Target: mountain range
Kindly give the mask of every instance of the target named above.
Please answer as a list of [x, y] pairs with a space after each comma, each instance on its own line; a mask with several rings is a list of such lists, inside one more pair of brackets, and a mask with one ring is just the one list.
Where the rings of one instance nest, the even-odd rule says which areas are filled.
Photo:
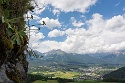
[[66, 66], [64, 65], [70, 66], [74, 65], [85, 66], [85, 64], [116, 64], [125, 65], [125, 54], [124, 52], [108, 53], [95, 53], [81, 54], [71, 53], [67, 53], [59, 49], [57, 50], [52, 50], [48, 52], [44, 53], [41, 53], [37, 51], [35, 51], [39, 56], [43, 56], [42, 58], [38, 58], [28, 57], [28, 62], [29, 60], [30, 65], [40, 66], [45, 65], [43, 66], [57, 65], [61, 65]]

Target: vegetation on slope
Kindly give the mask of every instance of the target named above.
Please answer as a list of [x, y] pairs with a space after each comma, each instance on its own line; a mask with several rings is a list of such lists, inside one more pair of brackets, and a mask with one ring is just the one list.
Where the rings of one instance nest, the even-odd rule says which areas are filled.
[[3, 67], [3, 71], [4, 69], [6, 75], [9, 80], [11, 80], [16, 83], [21, 83], [25, 80], [26, 76], [26, 72], [28, 71], [28, 63], [26, 59], [26, 54], [25, 56], [24, 52], [27, 48], [28, 38], [25, 32], [25, 23], [23, 15], [30, 9], [31, 9], [30, 5], [30, 1], [32, 0], [0, 0], [0, 63], [1, 71]]
[[109, 73], [103, 76], [103, 81], [112, 82], [112, 81], [115, 82], [119, 82], [117, 81], [124, 82], [125, 82], [125, 67], [121, 67], [123, 68], [120, 68], [117, 70]]

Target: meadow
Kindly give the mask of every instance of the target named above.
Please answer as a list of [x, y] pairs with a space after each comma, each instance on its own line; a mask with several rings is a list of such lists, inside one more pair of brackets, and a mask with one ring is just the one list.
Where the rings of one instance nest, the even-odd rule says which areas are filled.
[[58, 83], [58, 81], [56, 80], [50, 80], [44, 81], [38, 80], [32, 83]]
[[62, 78], [71, 79], [78, 76], [80, 76], [82, 75], [76, 72], [67, 72], [59, 71], [51, 72], [45, 71], [47, 72], [34, 72], [31, 74], [41, 74], [48, 75], [49, 76], [54, 75], [53, 78]]
[[[52, 72], [46, 71], [44, 72], [34, 72], [31, 74], [44, 74], [45, 76], [49, 75], [47, 76], [55, 75], [51, 78], [58, 78], [71, 79], [75, 77], [82, 75], [76, 72], [68, 72], [58, 71]], [[84, 81], [70, 82], [66, 82], [69, 83], [121, 83], [119, 82], [103, 82], [91, 80], [84, 80]], [[56, 80], [48, 80], [46, 81], [38, 80], [34, 82], [31, 83], [60, 83]]]
[[117, 82], [102, 82], [90, 80], [86, 80], [88, 81], [84, 81], [74, 82], [67, 82], [70, 83], [119, 83]]
[[[87, 80], [88, 81], [84, 81], [72, 82], [67, 82], [70, 83], [121, 83], [119, 82], [101, 82], [97, 81]], [[56, 80], [50, 80], [44, 81], [38, 80], [32, 83], [60, 83]]]

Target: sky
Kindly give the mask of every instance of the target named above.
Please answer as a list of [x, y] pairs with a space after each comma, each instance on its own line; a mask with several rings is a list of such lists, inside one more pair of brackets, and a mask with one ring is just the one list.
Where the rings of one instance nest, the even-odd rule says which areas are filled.
[[[34, 12], [29, 11], [27, 16], [29, 16], [33, 15], [33, 19], [29, 19], [30, 26], [31, 25], [36, 25], [29, 28], [34, 29], [40, 28], [40, 30], [30, 30], [29, 47], [33, 49], [43, 53], [48, 51], [60, 49], [66, 52], [71, 53], [77, 53], [81, 54], [90, 53], [111, 52], [117, 52], [115, 51], [125, 50], [125, 0], [69, 0], [35, 0], [35, 2], [31, 2], [32, 5], [37, 7], [33, 10]], [[46, 25], [41, 25], [45, 20]]]

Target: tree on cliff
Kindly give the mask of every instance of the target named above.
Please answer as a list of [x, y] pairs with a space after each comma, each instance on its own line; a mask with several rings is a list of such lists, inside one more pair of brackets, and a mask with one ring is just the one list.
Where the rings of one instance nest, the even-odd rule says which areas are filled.
[[27, 48], [28, 40], [28, 38], [25, 32], [25, 23], [23, 15], [29, 10], [33, 10], [31, 9], [34, 7], [30, 6], [30, 1], [32, 0], [0, 0], [0, 83], [26, 83], [26, 80], [28, 68], [28, 63], [26, 59], [26, 54], [25, 56], [24, 52]]

